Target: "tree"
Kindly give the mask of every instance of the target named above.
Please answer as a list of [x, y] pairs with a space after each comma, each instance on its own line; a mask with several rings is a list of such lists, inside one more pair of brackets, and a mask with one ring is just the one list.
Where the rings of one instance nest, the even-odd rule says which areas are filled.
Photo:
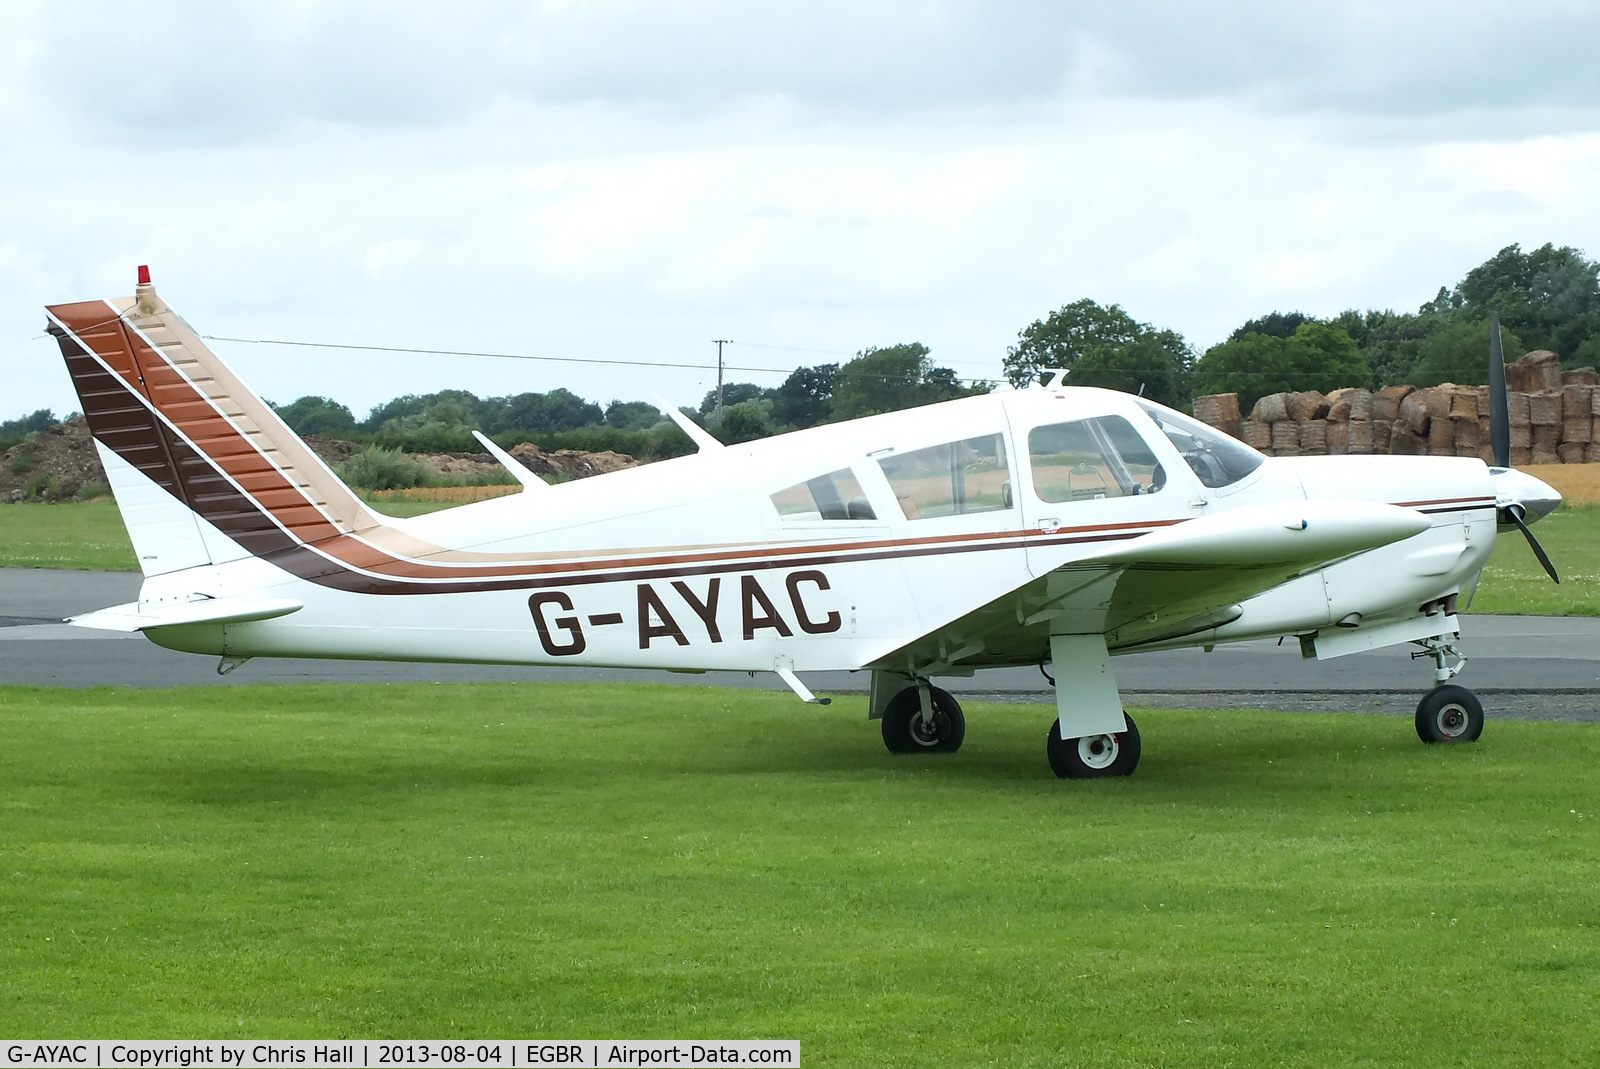
[[1132, 343], [1146, 329], [1116, 304], [1104, 308], [1088, 298], [1061, 307], [1043, 320], [1037, 320], [1019, 332], [1018, 343], [1009, 348], [1003, 360], [1004, 373], [1013, 386], [1022, 386], [1035, 379], [1040, 371], [1047, 368], [1072, 369], [1083, 355], [1097, 346], [1121, 347]]
[[1085, 298], [1068, 305], [1021, 330], [1017, 344], [1009, 348], [1003, 361], [1006, 377], [1015, 386], [1025, 385], [1046, 368], [1067, 369], [1073, 385], [1101, 386], [1136, 393], [1143, 387], [1144, 395], [1165, 404], [1182, 407], [1188, 404], [1193, 352], [1180, 334], [1136, 321], [1117, 304], [1105, 308]]
[[[1534, 348], [1555, 348], [1563, 326], [1600, 311], [1600, 264], [1586, 259], [1578, 249], [1549, 243], [1525, 254], [1517, 243], [1507, 246], [1467, 274], [1453, 291], [1441, 289], [1439, 296], [1423, 308], [1423, 312], [1453, 318], [1486, 319], [1491, 312], [1498, 314], [1502, 323]], [[1594, 331], [1586, 327], [1579, 336], [1567, 339], [1574, 351]]]
[[720, 440], [728, 444], [750, 441], [769, 436], [776, 430], [771, 415], [773, 401], [766, 398], [749, 398], [731, 405], [725, 404], [720, 421], [714, 418], [707, 423], [707, 429]]
[[[725, 383], [722, 392], [724, 409], [748, 400], [759, 399], [769, 396], [774, 391], [749, 383]], [[698, 412], [699, 417], [702, 422], [712, 417], [717, 409], [718, 399], [718, 391], [712, 388], [704, 397]]]
[[844, 420], [926, 405], [983, 391], [983, 387], [963, 387], [951, 369], [934, 367], [929, 357], [930, 350], [919, 342], [865, 349], [839, 369], [834, 383], [831, 414], [833, 419]]
[[1185, 341], [1173, 331], [1149, 332], [1125, 345], [1097, 345], [1084, 354], [1072, 368], [1069, 383], [1075, 386], [1093, 386], [1141, 395], [1171, 407], [1186, 408], [1191, 401], [1191, 352]]
[[624, 430], [647, 430], [666, 418], [656, 407], [644, 402], [623, 402], [614, 399], [605, 411], [604, 419], [605, 425]]
[[1318, 321], [1315, 318], [1298, 311], [1287, 313], [1273, 311], [1266, 316], [1249, 320], [1231, 334], [1229, 340], [1238, 341], [1248, 334], [1256, 333], [1285, 338], [1292, 337], [1302, 324]]
[[280, 417], [297, 434], [341, 438], [347, 438], [356, 431], [356, 420], [348, 407], [327, 397], [306, 395], [285, 406], [272, 406]]
[[57, 422], [52, 409], [39, 409], [28, 415], [11, 420], [0, 422], [0, 451], [29, 438]]
[[833, 395], [839, 370], [839, 364], [826, 364], [813, 367], [799, 367], [773, 393], [773, 419], [778, 425], [801, 429], [827, 422], [831, 416]]
[[[1421, 340], [1418, 360], [1411, 369], [1408, 384], [1424, 387], [1449, 382], [1466, 385], [1481, 385], [1488, 382], [1490, 342], [1490, 323], [1485, 320], [1463, 319], [1446, 324]], [[1505, 360], [1515, 359], [1525, 352], [1520, 339], [1503, 325], [1500, 333]]]
[[1242, 410], [1248, 412], [1260, 397], [1270, 393], [1307, 390], [1327, 391], [1348, 386], [1367, 386], [1372, 374], [1363, 355], [1347, 332], [1320, 322], [1303, 323], [1289, 339], [1255, 332], [1211, 347], [1195, 366], [1194, 387], [1199, 394], [1238, 392]]

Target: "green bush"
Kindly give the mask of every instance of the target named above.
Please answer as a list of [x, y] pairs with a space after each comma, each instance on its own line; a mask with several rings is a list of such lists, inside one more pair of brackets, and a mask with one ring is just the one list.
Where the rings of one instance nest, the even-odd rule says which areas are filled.
[[361, 489], [372, 490], [406, 489], [426, 485], [435, 474], [430, 467], [398, 451], [374, 445], [350, 457], [339, 469], [340, 476], [350, 486]]

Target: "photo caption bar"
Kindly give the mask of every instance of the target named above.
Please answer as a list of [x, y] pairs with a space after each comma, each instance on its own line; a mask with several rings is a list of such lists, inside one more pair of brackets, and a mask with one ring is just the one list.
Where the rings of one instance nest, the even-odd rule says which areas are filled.
[[0, 1069], [61, 1069], [66, 1066], [105, 1069], [277, 1069], [288, 1067], [353, 1069], [538, 1069], [550, 1066], [583, 1069], [601, 1067], [702, 1066], [799, 1066], [800, 1041], [571, 1040], [354, 1041], [350, 1040], [222, 1041], [68, 1041], [9, 1041], [0, 1048]]

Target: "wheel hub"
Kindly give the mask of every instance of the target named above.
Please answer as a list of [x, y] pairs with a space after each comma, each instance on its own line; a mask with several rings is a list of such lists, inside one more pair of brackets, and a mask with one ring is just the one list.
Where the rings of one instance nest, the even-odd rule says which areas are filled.
[[1451, 703], [1442, 707], [1436, 714], [1436, 723], [1440, 733], [1447, 738], [1458, 738], [1466, 732], [1469, 720], [1466, 710], [1459, 703]]
[[1085, 766], [1092, 769], [1101, 769], [1109, 767], [1116, 761], [1120, 747], [1116, 736], [1109, 734], [1083, 736], [1078, 741], [1078, 756]]
[[926, 719], [920, 716], [912, 717], [909, 726], [909, 731], [912, 739], [920, 746], [931, 747], [939, 744], [941, 733], [939, 713], [935, 713], [934, 717]]

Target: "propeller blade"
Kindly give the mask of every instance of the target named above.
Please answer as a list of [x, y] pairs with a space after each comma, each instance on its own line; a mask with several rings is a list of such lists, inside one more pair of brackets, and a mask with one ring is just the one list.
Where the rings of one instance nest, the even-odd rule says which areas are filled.
[[1512, 504], [1504, 510], [1524, 536], [1541, 565], [1554, 582], [1559, 584], [1560, 580], [1556, 570], [1546, 553], [1524, 521], [1524, 508], [1519, 504]]
[[1490, 419], [1491, 443], [1495, 466], [1505, 468], [1510, 466], [1509, 413], [1502, 345], [1497, 314], [1491, 314], [1490, 351], [1490, 381], [1491, 400]]

